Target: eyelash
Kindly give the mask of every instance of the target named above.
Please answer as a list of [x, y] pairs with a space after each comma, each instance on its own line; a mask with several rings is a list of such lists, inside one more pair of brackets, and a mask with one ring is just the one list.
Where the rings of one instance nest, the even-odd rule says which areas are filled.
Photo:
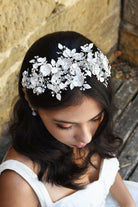
[[101, 120], [101, 116], [96, 119], [92, 119], [91, 121], [94, 122]]
[[[59, 124], [56, 124], [58, 128], [62, 129], [66, 129], [67, 130], [72, 128], [72, 126], [68, 127], [64, 127]], [[101, 115], [100, 117], [96, 119], [92, 119], [91, 122], [95, 122], [100, 120], [101, 119]]]
[[56, 124], [58, 128], [63, 129], [68, 129], [72, 128], [72, 126], [68, 127], [62, 127], [61, 125], [57, 124]]

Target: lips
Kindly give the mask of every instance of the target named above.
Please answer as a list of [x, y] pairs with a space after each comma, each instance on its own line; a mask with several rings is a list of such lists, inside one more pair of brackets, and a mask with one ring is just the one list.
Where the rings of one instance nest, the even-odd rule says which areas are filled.
[[74, 145], [74, 147], [78, 148], [82, 148], [86, 146], [86, 144], [82, 145]]

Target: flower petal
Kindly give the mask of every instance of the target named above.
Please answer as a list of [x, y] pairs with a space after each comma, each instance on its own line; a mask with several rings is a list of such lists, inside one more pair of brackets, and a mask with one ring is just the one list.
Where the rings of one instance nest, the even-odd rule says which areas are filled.
[[61, 94], [58, 93], [57, 95], [56, 93], [56, 97], [60, 102], [61, 98]]
[[86, 88], [84, 89], [90, 89], [92, 87], [88, 84], [87, 84], [82, 85]]

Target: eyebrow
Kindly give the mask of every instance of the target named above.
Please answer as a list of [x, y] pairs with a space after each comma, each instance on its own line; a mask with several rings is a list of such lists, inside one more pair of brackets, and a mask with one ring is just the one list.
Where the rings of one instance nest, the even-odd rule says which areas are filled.
[[[58, 120], [54, 119], [53, 121], [55, 122], [62, 123], [74, 124], [78, 124], [79, 123], [73, 122], [71, 122], [62, 120]], [[91, 119], [89, 121], [94, 119], [99, 116], [105, 111], [103, 110], [100, 112], [95, 116]]]

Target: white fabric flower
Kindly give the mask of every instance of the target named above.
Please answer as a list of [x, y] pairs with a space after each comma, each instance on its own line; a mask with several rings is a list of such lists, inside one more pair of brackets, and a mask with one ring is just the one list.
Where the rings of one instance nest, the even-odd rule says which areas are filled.
[[78, 60], [83, 60], [85, 58], [83, 53], [82, 52], [80, 53], [75, 53], [73, 57], [75, 60], [80, 61]]
[[81, 71], [77, 63], [73, 63], [70, 68], [70, 74], [75, 75], [82, 73], [81, 72]]
[[34, 63], [33, 66], [34, 69], [37, 69], [39, 65], [37, 64], [39, 63]]
[[71, 50], [67, 48], [65, 48], [67, 49], [63, 51], [63, 56], [66, 57], [73, 57], [76, 52], [76, 49]]
[[80, 75], [74, 76], [73, 81], [72, 79], [72, 84], [76, 87], [81, 87], [83, 85], [84, 81], [84, 77], [81, 73]]
[[81, 46], [81, 48], [83, 52], [87, 52], [88, 53], [89, 51], [90, 53], [93, 46], [93, 43], [88, 44], [90, 45], [87, 44], [83, 46]]
[[45, 62], [46, 62], [46, 57], [42, 58], [41, 57], [37, 59], [37, 63], [38, 62], [42, 64]]
[[78, 87], [82, 90], [86, 90], [92, 88], [86, 81], [86, 77], [94, 75], [97, 76], [95, 77], [107, 87], [108, 82], [108, 78], [111, 74], [111, 67], [107, 58], [99, 49], [95, 53], [92, 51], [93, 43], [87, 44], [81, 47], [81, 52], [76, 52], [76, 49], [70, 49], [59, 43], [58, 48], [62, 51], [57, 53], [62, 55], [56, 59], [58, 60], [51, 59], [51, 63], [48, 63], [46, 57], [33, 56], [35, 58], [28, 62], [33, 65], [30, 73], [28, 69], [23, 72], [22, 85], [24, 88], [31, 89], [38, 95], [44, 93], [46, 88], [50, 89], [53, 97], [54, 95], [60, 101], [62, 97], [61, 94], [62, 90], [66, 90], [68, 86], [72, 91], [74, 87]]
[[52, 69], [51, 64], [44, 64], [40, 66], [40, 71], [44, 77], [49, 76], [53, 68]]
[[36, 89], [35, 87], [35, 93], [38, 95], [43, 93], [44, 91], [45, 90], [41, 87], [37, 87]]

